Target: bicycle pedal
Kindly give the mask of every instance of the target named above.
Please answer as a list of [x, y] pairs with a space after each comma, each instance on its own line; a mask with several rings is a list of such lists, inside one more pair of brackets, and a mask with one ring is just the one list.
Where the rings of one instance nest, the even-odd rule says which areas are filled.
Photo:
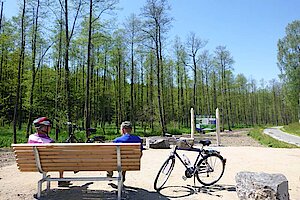
[[187, 177], [186, 176], [182, 176], [182, 178], [185, 182], [187, 179]]

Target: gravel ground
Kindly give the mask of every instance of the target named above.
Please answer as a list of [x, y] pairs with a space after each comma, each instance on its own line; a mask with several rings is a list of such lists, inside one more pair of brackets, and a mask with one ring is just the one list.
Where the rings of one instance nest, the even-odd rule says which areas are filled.
[[9, 148], [0, 148], [0, 168], [6, 166], [11, 165], [15, 163], [15, 157], [11, 149]]
[[[262, 147], [262, 145], [258, 143], [258, 142], [247, 135], [250, 129], [239, 129], [241, 130], [227, 131], [220, 133], [220, 142], [221, 146], [228, 147], [248, 146], [257, 147]], [[217, 142], [216, 139], [216, 135], [213, 131], [213, 133], [201, 134], [202, 135], [196, 134], [194, 139], [199, 140], [207, 139], [211, 140], [213, 146], [216, 146]], [[190, 136], [188, 135], [187, 135], [188, 137]]]
[[[291, 200], [296, 200], [300, 199], [300, 174], [299, 170], [300, 162], [300, 149], [280, 149], [263, 147], [247, 135], [248, 129], [236, 131], [221, 133], [221, 147], [216, 147], [216, 136], [213, 134], [198, 134], [195, 136], [196, 140], [205, 139], [210, 139], [212, 142], [212, 148], [218, 150], [227, 160], [225, 171], [224, 175], [218, 183], [212, 186], [207, 187], [197, 184], [198, 193], [194, 193], [192, 178], [185, 181], [181, 178], [184, 171], [183, 166], [179, 163], [175, 164], [174, 170], [164, 189], [158, 192], [153, 189], [153, 182], [159, 169], [164, 161], [170, 153], [170, 149], [148, 149], [144, 151], [141, 161], [141, 170], [132, 172], [129, 171], [126, 177], [123, 199], [152, 200], [160, 199], [163, 200], [173, 200], [177, 199], [188, 200], [202, 199], [211, 200], [238, 200], [235, 187], [235, 174], [241, 171], [247, 171], [273, 173], [281, 173], [285, 175], [289, 181], [289, 191]], [[12, 151], [8, 148], [0, 150], [0, 200], [30, 200], [35, 199], [37, 182], [42, 176], [38, 173], [24, 173], [19, 171], [15, 163], [15, 159]], [[100, 182], [89, 182], [87, 183], [74, 181], [72, 186], [68, 188], [61, 188], [57, 187], [57, 182], [51, 182], [51, 191], [43, 194], [41, 199], [54, 200], [63, 200], [70, 199], [74, 200], [91, 199], [115, 199], [115, 183], [106, 181]], [[66, 172], [66, 176], [88, 175], [101, 176], [105, 176], [107, 172], [80, 172], [76, 175], [72, 172]], [[184, 152], [190, 159], [195, 160], [195, 155], [191, 152]], [[58, 173], [53, 172], [50, 176], [57, 176]], [[291, 166], [285, 163], [293, 163]]]

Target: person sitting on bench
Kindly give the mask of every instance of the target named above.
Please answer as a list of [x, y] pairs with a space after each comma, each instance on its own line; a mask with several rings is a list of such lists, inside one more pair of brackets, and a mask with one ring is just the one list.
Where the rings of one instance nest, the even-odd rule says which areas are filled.
[[[142, 139], [140, 137], [131, 134], [132, 130], [132, 125], [130, 121], [123, 121], [121, 125], [120, 131], [122, 135], [123, 136], [118, 137], [112, 141], [115, 143], [140, 143], [141, 145], [141, 152], [143, 148]], [[107, 173], [107, 177], [112, 177], [113, 175], [113, 171], [108, 171]], [[122, 172], [123, 182], [125, 182], [125, 177], [126, 171], [124, 171]], [[141, 155], [142, 157], [142, 154]]]
[[[55, 141], [49, 137], [49, 135], [51, 128], [51, 121], [46, 117], [39, 117], [33, 121], [33, 124], [36, 129], [36, 133], [30, 135], [28, 139], [28, 143], [54, 143]], [[71, 184], [70, 181], [58, 181], [58, 186], [61, 187], [67, 187]], [[63, 176], [63, 171], [60, 171], [59, 173], [59, 177], [62, 178]]]

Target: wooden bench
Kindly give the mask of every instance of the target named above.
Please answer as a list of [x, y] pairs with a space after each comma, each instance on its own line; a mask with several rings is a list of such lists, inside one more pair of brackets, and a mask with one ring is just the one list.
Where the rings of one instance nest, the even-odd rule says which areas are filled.
[[[121, 199], [122, 188], [123, 184], [122, 175], [122, 171], [136, 171], [140, 170], [141, 145], [137, 143], [51, 143], [49, 144], [12, 144], [15, 153], [18, 169], [22, 172], [38, 172], [42, 173], [42, 179], [38, 181], [38, 190], [37, 197], [40, 198], [42, 190], [42, 183], [46, 181], [47, 183], [47, 190], [50, 191], [50, 181], [92, 181], [115, 180], [118, 182], [118, 199]], [[118, 171], [118, 176], [110, 178], [106, 177], [73, 177], [53, 178], [46, 174], [49, 172], [58, 172], [60, 171]]]

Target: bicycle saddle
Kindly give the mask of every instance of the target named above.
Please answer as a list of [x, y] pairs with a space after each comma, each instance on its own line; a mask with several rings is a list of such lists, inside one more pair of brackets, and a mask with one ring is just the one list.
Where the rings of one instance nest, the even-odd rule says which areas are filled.
[[94, 133], [95, 131], [96, 133], [96, 129], [94, 128], [88, 128], [87, 130], [90, 132]]
[[198, 142], [204, 146], [209, 146], [211, 143], [211, 141], [207, 139], [208, 140], [201, 140]]

